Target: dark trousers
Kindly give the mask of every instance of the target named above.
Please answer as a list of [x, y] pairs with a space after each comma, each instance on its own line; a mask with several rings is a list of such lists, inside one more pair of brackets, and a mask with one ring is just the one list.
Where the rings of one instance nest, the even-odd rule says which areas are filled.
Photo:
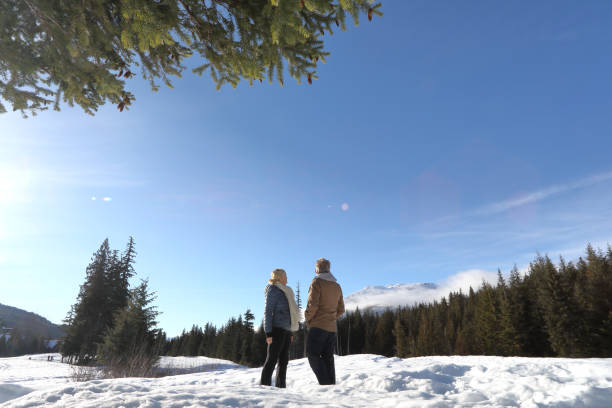
[[307, 344], [307, 354], [309, 363], [312, 369], [315, 374], [320, 385], [330, 385], [336, 383], [335, 374], [334, 358], [333, 353], [336, 340], [336, 332], [329, 332], [319, 328], [310, 328], [308, 333]]
[[270, 386], [273, 371], [278, 361], [278, 366], [276, 374], [275, 386], [281, 388], [286, 388], [286, 374], [289, 357], [289, 349], [291, 337], [291, 333], [284, 329], [274, 327], [272, 334], [272, 343], [267, 345], [267, 356], [262, 370], [260, 384]]

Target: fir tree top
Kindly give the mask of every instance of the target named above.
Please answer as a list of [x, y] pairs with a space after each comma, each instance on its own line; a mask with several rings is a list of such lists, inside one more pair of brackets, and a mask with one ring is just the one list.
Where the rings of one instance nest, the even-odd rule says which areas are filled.
[[122, 112], [135, 98], [126, 88], [126, 81], [138, 72], [158, 90], [158, 80], [170, 86], [170, 76], [180, 76], [185, 68], [184, 60], [193, 55], [199, 55], [205, 62], [193, 70], [200, 75], [207, 70], [218, 87], [228, 83], [235, 87], [242, 79], [250, 82], [277, 79], [282, 85], [285, 62], [291, 76], [299, 82], [304, 78], [310, 83], [317, 78], [316, 67], [319, 60], [324, 61], [329, 54], [324, 48], [324, 33], [332, 34], [335, 27], [345, 30], [347, 15], [358, 25], [360, 15], [382, 15], [379, 4], [373, 4], [373, 0], [169, 0], [160, 1], [140, 0], [86, 0], [75, 2], [48, 0], [2, 0], [0, 6], [0, 112], [6, 112], [5, 103], [24, 114], [35, 113], [52, 105], [57, 111], [62, 100], [71, 106], [78, 105], [90, 115], [106, 102], [114, 103]]

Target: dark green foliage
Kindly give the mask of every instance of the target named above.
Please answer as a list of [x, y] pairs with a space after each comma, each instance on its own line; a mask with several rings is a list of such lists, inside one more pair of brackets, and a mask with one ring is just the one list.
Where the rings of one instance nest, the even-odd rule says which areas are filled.
[[[171, 87], [170, 76], [181, 76], [186, 58], [197, 54], [203, 61], [193, 70], [200, 75], [207, 70], [219, 88], [226, 83], [236, 86], [242, 79], [249, 82], [276, 79], [283, 84], [284, 63], [290, 75], [299, 81], [305, 77], [310, 84], [315, 77], [318, 60], [324, 61], [329, 54], [324, 48], [323, 34], [332, 34], [335, 27], [345, 30], [347, 14], [357, 25], [360, 15], [382, 15], [379, 4], [372, 4], [370, 0], [216, 0], [212, 1], [184, 0], [151, 1], [147, 0], [85, 0], [78, 2], [47, 0], [1, 0], [0, 5], [0, 99], [6, 102], [15, 110], [34, 113], [53, 105], [56, 110], [62, 100], [71, 106], [78, 105], [91, 115], [105, 102], [115, 103], [121, 111], [135, 99], [125, 87], [125, 81], [138, 72], [157, 90], [159, 79]], [[6, 107], [0, 103], [0, 112], [6, 111]]]
[[[67, 333], [61, 348], [62, 354], [72, 362], [85, 363], [95, 359], [98, 351], [98, 347], [103, 341], [103, 336], [114, 327], [118, 315], [127, 308], [129, 300], [133, 302], [141, 298], [135, 297], [137, 292], [130, 292], [129, 285], [129, 280], [134, 274], [133, 266], [135, 253], [133, 240], [131, 236], [124, 254], [111, 250], [107, 238], [102, 244], [87, 267], [85, 281], [81, 286], [76, 302], [72, 307], [65, 320], [68, 326]], [[143, 290], [141, 286], [134, 290]]]
[[265, 334], [261, 325], [256, 332], [253, 324], [254, 316], [248, 308], [243, 317], [230, 318], [226, 324], [217, 330], [212, 324], [208, 323], [202, 328], [195, 324], [189, 332], [183, 331], [180, 336], [168, 340], [161, 353], [173, 356], [195, 356], [199, 355], [229, 360], [248, 366], [258, 366], [264, 363], [266, 352]]
[[45, 353], [50, 352], [55, 352], [57, 349], [49, 347], [48, 338], [42, 337], [38, 337], [27, 331], [23, 331], [17, 328], [15, 329], [3, 329], [0, 324], [0, 357], [11, 357], [29, 354]]
[[[294, 335], [293, 341], [290, 346], [290, 359], [296, 359], [303, 358], [305, 355], [306, 328], [304, 323], [299, 323], [299, 329]], [[301, 291], [299, 282], [297, 282], [295, 295], [296, 297], [296, 303], [300, 311], [300, 314], [303, 315], [302, 302]]]
[[[557, 267], [546, 257], [538, 256], [530, 265], [529, 271], [523, 276], [514, 266], [507, 282], [499, 272], [496, 286], [484, 282], [478, 290], [470, 289], [467, 295], [461, 292], [451, 293], [440, 301], [385, 311], [380, 314], [357, 309], [347, 313], [338, 322], [338, 350], [340, 354], [374, 353], [388, 356], [411, 357], [431, 355], [479, 355], [587, 357], [612, 357], [612, 249], [603, 254], [588, 247], [586, 257], [573, 264], [562, 260]], [[196, 326], [189, 332], [168, 341], [164, 351], [171, 355], [188, 355], [193, 348], [190, 344], [199, 342], [198, 354], [230, 360], [251, 366], [262, 366], [266, 355], [265, 335], [262, 325], [253, 333], [249, 310], [243, 317], [233, 318], [218, 331], [208, 323], [203, 331]], [[302, 358], [301, 345], [291, 349], [291, 358]], [[301, 336], [301, 331], [296, 334], [296, 340]]]
[[390, 356], [394, 355], [395, 349], [395, 339], [393, 334], [394, 322], [394, 316], [392, 311], [388, 309], [381, 315], [375, 330], [375, 353], [383, 355]]
[[575, 265], [561, 260], [556, 267], [548, 257], [538, 256], [530, 265], [529, 272], [523, 277], [515, 266], [507, 283], [500, 274], [496, 286], [485, 283], [476, 291], [470, 288], [469, 294], [451, 293], [447, 300], [386, 311], [382, 314], [363, 313], [358, 310], [348, 313], [338, 323], [341, 351], [346, 354], [369, 353], [407, 357], [431, 355], [472, 355], [477, 354], [513, 356], [612, 357], [612, 252], [609, 247], [606, 253], [595, 251], [589, 245], [585, 259], [580, 258]]
[[155, 330], [158, 312], [155, 307], [151, 305], [155, 298], [154, 294], [149, 292], [148, 281], [144, 280], [134, 289], [130, 291], [127, 305], [116, 314], [113, 325], [107, 331], [102, 341], [98, 346], [97, 359], [113, 377], [149, 376], [153, 373], [154, 367], [159, 358], [160, 352], [158, 336], [165, 342], [163, 332]]
[[97, 346], [106, 330], [112, 325], [113, 314], [119, 310], [112, 310], [107, 277], [109, 270], [113, 268], [112, 260], [108, 240], [107, 238], [94, 255], [91, 262], [86, 269], [86, 276], [85, 283], [81, 285], [76, 304], [72, 307], [66, 320], [69, 327], [62, 349], [62, 354], [69, 357], [69, 359], [79, 361], [84, 363], [96, 357]]

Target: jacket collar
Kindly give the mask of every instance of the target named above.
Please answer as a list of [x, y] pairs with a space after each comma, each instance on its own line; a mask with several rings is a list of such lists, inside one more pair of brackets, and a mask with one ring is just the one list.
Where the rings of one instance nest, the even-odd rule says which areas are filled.
[[333, 282], [337, 282], [336, 278], [330, 273], [332, 272], [325, 272], [327, 273], [322, 273], [318, 274], [315, 278], [321, 279]]

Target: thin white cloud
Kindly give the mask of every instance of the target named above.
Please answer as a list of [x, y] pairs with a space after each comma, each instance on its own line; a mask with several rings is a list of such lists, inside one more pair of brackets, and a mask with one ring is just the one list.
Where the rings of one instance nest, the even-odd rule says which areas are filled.
[[420, 303], [439, 301], [443, 297], [447, 297], [450, 292], [456, 292], [460, 290], [464, 293], [468, 292], [470, 287], [476, 289], [480, 287], [483, 281], [495, 283], [497, 279], [497, 273], [478, 269], [469, 269], [450, 276], [440, 282], [434, 284], [430, 283], [395, 284], [384, 286], [369, 286], [359, 291], [349, 295], [345, 299], [345, 306], [348, 310], [372, 308], [376, 309], [393, 308], [400, 306], [408, 306]]
[[146, 185], [145, 181], [125, 176], [125, 171], [111, 170], [81, 170], [77, 171], [58, 169], [29, 168], [22, 166], [11, 166], [5, 165], [0, 167], [0, 205], [21, 204], [32, 201], [33, 196], [37, 195], [41, 188], [58, 187], [72, 187], [79, 188], [83, 187], [96, 188], [132, 188]]
[[551, 196], [572, 190], [586, 187], [606, 181], [612, 180], [612, 171], [592, 176], [570, 183], [556, 185], [537, 191], [532, 192], [517, 198], [501, 201], [484, 206], [470, 213], [469, 215], [488, 215], [501, 213], [514, 208], [543, 200]]

